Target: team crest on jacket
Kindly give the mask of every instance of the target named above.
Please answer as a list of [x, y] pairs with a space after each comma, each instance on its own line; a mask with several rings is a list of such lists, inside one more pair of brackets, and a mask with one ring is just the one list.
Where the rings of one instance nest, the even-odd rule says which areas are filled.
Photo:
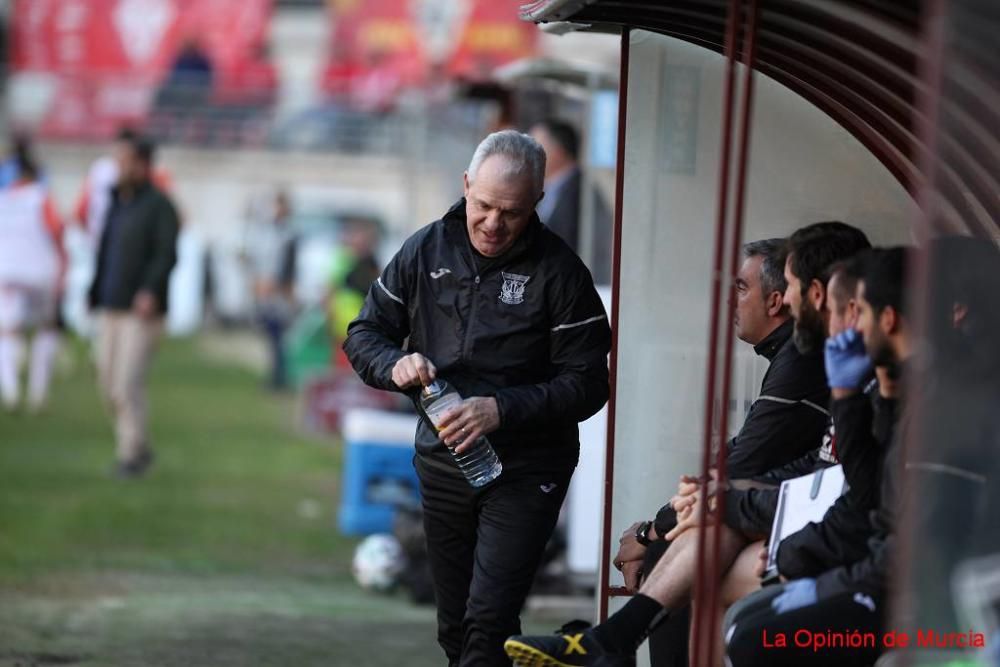
[[504, 304], [514, 305], [524, 302], [524, 294], [526, 283], [530, 280], [530, 276], [502, 272], [503, 283], [501, 289], [499, 297]]

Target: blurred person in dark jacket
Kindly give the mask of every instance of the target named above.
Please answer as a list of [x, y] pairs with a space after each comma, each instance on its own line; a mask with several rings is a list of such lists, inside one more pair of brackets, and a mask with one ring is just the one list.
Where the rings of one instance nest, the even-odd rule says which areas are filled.
[[944, 632], [964, 632], [968, 630], [961, 608], [972, 601], [956, 597], [953, 575], [967, 561], [1000, 554], [1000, 463], [996, 454], [1000, 448], [1000, 346], [1000, 251], [992, 239], [951, 236], [932, 241], [927, 265], [930, 276], [926, 338], [928, 363], [918, 370], [919, 395], [914, 409], [922, 436], [907, 452], [907, 483], [915, 486], [912, 498], [931, 499], [913, 507], [910, 539], [914, 546], [909, 580], [902, 583], [913, 591], [910, 620], [914, 627], [934, 628]]
[[155, 146], [137, 136], [129, 141], [119, 142], [115, 156], [118, 163], [118, 182], [112, 191], [110, 205], [100, 239], [96, 271], [89, 293], [89, 305], [97, 314], [96, 354], [99, 384], [113, 416], [117, 446], [117, 463], [113, 472], [122, 478], [142, 475], [154, 460], [148, 429], [146, 376], [168, 307], [169, 278], [176, 261], [176, 244], [179, 228], [178, 214], [171, 200], [151, 182]]
[[531, 134], [543, 147], [546, 153], [545, 196], [537, 208], [538, 215], [545, 224], [568, 243], [579, 254], [582, 250], [582, 243], [580, 225], [584, 207], [583, 196], [591, 197], [593, 228], [593, 257], [583, 257], [594, 277], [595, 283], [603, 286], [611, 283], [611, 245], [612, 225], [611, 212], [607, 203], [595, 186], [588, 194], [583, 191], [583, 176], [579, 164], [580, 141], [578, 131], [571, 125], [558, 119], [546, 119], [531, 128]]
[[[86, 234], [96, 256], [111, 200], [111, 194], [119, 179], [119, 167], [116, 155], [125, 145], [135, 142], [139, 135], [130, 127], [121, 127], [116, 135], [113, 150], [108, 154], [100, 156], [91, 165], [76, 203], [73, 218]], [[154, 167], [151, 177], [153, 184], [162, 192], [170, 194], [173, 188], [173, 180], [171, 174], [162, 167]]]

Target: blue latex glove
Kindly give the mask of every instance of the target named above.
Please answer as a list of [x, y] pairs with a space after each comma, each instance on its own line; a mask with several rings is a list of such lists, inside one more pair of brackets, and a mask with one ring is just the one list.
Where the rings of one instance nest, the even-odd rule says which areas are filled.
[[829, 388], [857, 389], [868, 376], [871, 370], [872, 364], [866, 352], [862, 336], [855, 329], [847, 329], [836, 336], [825, 340], [825, 365]]
[[817, 603], [816, 580], [812, 578], [805, 578], [792, 581], [786, 584], [783, 592], [771, 600], [771, 607], [779, 614], [788, 612]]

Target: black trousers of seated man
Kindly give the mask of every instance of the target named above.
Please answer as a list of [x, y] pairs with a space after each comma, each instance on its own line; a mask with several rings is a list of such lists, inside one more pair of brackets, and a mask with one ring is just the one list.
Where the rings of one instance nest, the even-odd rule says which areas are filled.
[[[755, 592], [733, 605], [727, 613], [723, 625], [727, 656], [731, 667], [751, 667], [761, 665], [772, 667], [858, 667], [874, 665], [883, 650], [883, 600], [881, 596], [872, 597], [858, 592], [839, 593], [809, 605], [780, 614], [772, 608], [772, 600], [784, 591], [784, 584], [768, 586]], [[816, 648], [810, 637], [822, 637], [829, 644], [828, 633], [838, 634], [849, 633], [871, 634], [874, 639], [874, 647], [858, 647]], [[812, 643], [812, 646], [796, 646], [797, 632], [804, 643]], [[785, 637], [786, 647], [777, 647], [779, 634]]]
[[497, 480], [479, 489], [471, 487], [460, 473], [417, 455], [415, 465], [420, 482], [429, 560], [437, 603], [438, 641], [447, 656], [450, 667], [510, 665], [502, 645], [509, 636], [521, 633], [520, 614], [542, 558], [545, 547], [554, 530], [576, 460], [541, 466], [507, 466]]

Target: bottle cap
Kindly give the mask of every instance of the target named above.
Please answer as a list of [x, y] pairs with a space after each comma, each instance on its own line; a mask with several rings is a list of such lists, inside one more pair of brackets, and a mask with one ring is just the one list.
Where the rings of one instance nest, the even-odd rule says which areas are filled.
[[436, 393], [440, 393], [441, 388], [437, 380], [430, 382], [430, 384], [425, 386], [422, 391], [425, 395], [431, 395]]

